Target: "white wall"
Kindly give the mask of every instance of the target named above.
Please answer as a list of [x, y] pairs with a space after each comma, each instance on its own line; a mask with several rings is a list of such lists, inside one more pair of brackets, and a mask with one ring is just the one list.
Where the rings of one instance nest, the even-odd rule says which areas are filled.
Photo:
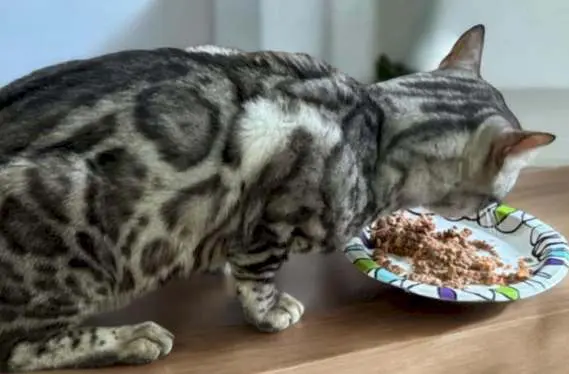
[[328, 58], [330, 62], [339, 68], [358, 79], [369, 82], [374, 80], [375, 76], [374, 65], [380, 50], [380, 43], [378, 39], [380, 25], [378, 21], [380, 1], [375, 0], [330, 0], [329, 16], [330, 20], [329, 28], [326, 32], [329, 54]]
[[261, 17], [261, 44], [262, 48], [281, 50], [287, 51], [294, 50], [301, 52], [308, 52], [319, 58], [327, 58], [327, 43], [324, 33], [327, 27], [327, 0], [291, 0], [281, 1], [263, 0], [260, 5]]
[[260, 24], [261, 20], [260, 15], [261, 10], [259, 5], [258, 0], [212, 0], [214, 4], [214, 42], [219, 45], [247, 50], [251, 51], [260, 49], [261, 45], [261, 41]]
[[28, 0], [16, 1], [0, 0], [0, 71], [0, 86], [33, 70], [47, 65], [70, 59], [87, 57], [98, 54], [128, 48], [142, 48], [164, 46], [173, 46], [184, 47], [188, 45], [212, 42], [213, 34], [213, 3], [209, 0]]

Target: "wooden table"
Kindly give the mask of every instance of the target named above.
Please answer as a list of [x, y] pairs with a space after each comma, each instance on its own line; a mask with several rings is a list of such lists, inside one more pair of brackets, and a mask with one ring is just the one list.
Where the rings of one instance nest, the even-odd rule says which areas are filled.
[[[175, 283], [119, 312], [102, 318], [106, 324], [131, 323], [154, 320], [177, 334], [174, 350], [166, 359], [147, 366], [105, 369], [102, 373], [174, 374], [183, 373], [320, 373], [475, 374], [569, 373], [569, 343], [564, 343], [569, 336], [569, 282], [565, 282], [554, 289], [535, 298], [506, 305], [461, 305], [447, 304], [412, 296], [384, 286], [358, 272], [340, 253], [327, 256], [300, 256], [291, 260], [280, 273], [280, 283], [283, 288], [303, 301], [308, 308], [304, 318], [297, 326], [278, 334], [261, 334], [245, 325], [238, 305], [233, 297], [230, 282], [220, 275], [200, 276], [185, 282]], [[512, 205], [527, 210], [569, 236], [569, 168], [526, 172], [507, 201]]]

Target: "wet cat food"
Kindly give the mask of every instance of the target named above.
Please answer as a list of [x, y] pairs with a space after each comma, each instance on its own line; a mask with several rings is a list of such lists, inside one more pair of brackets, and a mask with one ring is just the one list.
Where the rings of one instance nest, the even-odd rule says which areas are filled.
[[[484, 241], [476, 239], [468, 240], [472, 233], [468, 228], [460, 230], [455, 227], [442, 231], [437, 231], [431, 217], [422, 215], [415, 219], [410, 219], [399, 213], [376, 220], [372, 226], [372, 240], [374, 244], [374, 258], [377, 263], [396, 274], [404, 275], [410, 280], [433, 285], [460, 288], [473, 284], [490, 285], [502, 285], [514, 283], [530, 278], [530, 270], [524, 258], [520, 258], [515, 270], [501, 260], [492, 245]], [[388, 254], [406, 258], [413, 266], [409, 272], [389, 260]]]

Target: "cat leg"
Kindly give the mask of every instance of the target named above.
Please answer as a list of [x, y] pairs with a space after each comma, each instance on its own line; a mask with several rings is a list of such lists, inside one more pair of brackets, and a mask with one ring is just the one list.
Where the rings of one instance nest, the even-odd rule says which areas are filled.
[[4, 365], [9, 371], [29, 371], [70, 368], [92, 368], [116, 365], [124, 365], [145, 364], [167, 355], [172, 349], [174, 337], [171, 333], [153, 322], [146, 322], [136, 325], [113, 327], [73, 327], [47, 333], [42, 337], [26, 341], [25, 335], [12, 348]]
[[236, 282], [236, 291], [246, 319], [260, 330], [267, 332], [275, 332], [283, 330], [299, 321], [305, 311], [302, 303], [287, 293], [278, 290], [274, 282], [275, 274], [286, 258], [286, 252], [272, 252], [268, 250], [262, 253], [246, 254], [232, 257], [230, 261], [233, 276]]

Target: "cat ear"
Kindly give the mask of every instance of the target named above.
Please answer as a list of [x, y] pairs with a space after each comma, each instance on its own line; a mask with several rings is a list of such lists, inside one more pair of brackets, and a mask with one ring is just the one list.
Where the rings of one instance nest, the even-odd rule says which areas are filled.
[[439, 69], [459, 69], [471, 71], [480, 77], [480, 68], [484, 42], [485, 28], [482, 24], [474, 26], [462, 34], [455, 44], [450, 52], [442, 61], [439, 66]]
[[504, 132], [497, 136], [492, 145], [490, 157], [495, 164], [501, 166], [507, 158], [512, 157], [521, 156], [539, 148], [550, 144], [556, 139], [555, 135], [544, 132], [537, 132], [517, 130], [515, 131]]

